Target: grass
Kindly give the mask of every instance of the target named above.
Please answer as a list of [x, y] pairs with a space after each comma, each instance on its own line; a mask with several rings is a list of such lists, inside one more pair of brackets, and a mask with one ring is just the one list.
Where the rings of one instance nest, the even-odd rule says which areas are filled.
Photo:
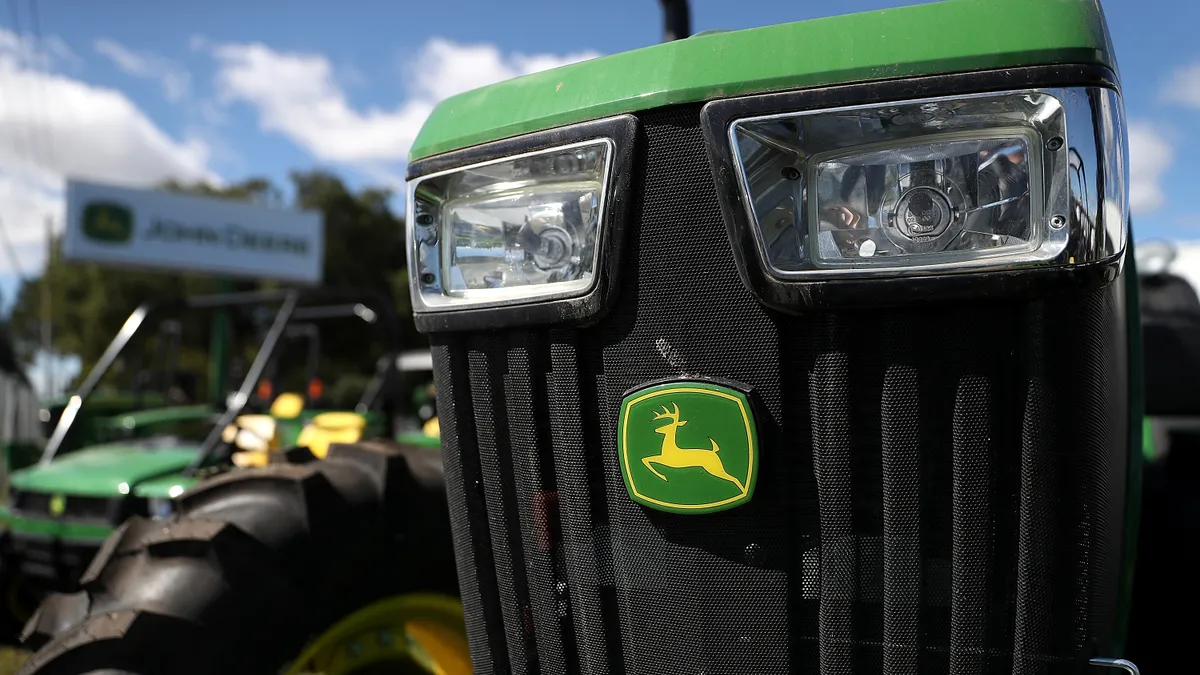
[[9, 646], [0, 646], [0, 675], [15, 675], [29, 656], [29, 652]]

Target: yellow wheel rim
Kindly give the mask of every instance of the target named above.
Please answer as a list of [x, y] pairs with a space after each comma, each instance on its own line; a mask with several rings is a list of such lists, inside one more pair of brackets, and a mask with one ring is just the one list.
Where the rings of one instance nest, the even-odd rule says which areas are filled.
[[400, 672], [433, 675], [471, 675], [471, 670], [462, 607], [458, 600], [446, 596], [430, 594], [411, 594], [394, 597], [375, 603], [348, 616], [317, 637], [287, 671], [287, 675], [345, 675], [383, 664], [395, 664]]

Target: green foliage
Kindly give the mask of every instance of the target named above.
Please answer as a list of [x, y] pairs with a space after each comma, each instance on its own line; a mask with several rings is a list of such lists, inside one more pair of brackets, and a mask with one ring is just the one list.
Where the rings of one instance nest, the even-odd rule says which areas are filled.
[[[405, 348], [418, 348], [425, 344], [412, 325], [404, 271], [403, 220], [388, 207], [389, 192], [375, 188], [352, 192], [335, 175], [319, 170], [292, 173], [295, 203], [286, 205], [281, 191], [267, 179], [255, 178], [221, 188], [205, 184], [187, 185], [171, 182], [162, 186], [164, 190], [254, 202], [266, 206], [320, 210], [325, 216], [326, 247], [324, 276], [326, 285], [375, 291], [399, 312]], [[143, 302], [164, 302], [221, 291], [219, 279], [200, 275], [138, 270], [65, 261], [61, 255], [61, 242], [54, 241], [45, 274], [22, 285], [13, 307], [10, 329], [25, 364], [33, 359], [33, 345], [39, 344], [43, 285], [48, 285], [52, 301], [51, 321], [54, 350], [61, 354], [76, 354], [82, 359], [84, 374], [94, 364], [133, 309]], [[376, 357], [385, 348], [382, 332], [355, 320], [321, 321], [322, 356], [320, 377], [331, 382], [344, 372], [370, 373]], [[179, 362], [182, 369], [196, 375], [202, 397], [208, 358], [211, 312], [196, 312], [180, 318], [183, 330]], [[261, 331], [251, 310], [233, 314], [234, 358], [248, 365], [261, 339]], [[155, 323], [142, 328], [147, 340], [140, 354], [134, 349], [122, 367], [128, 374], [152, 365], [157, 344]], [[278, 288], [276, 281], [234, 281], [234, 291]], [[131, 383], [117, 376], [107, 383], [123, 388]]]

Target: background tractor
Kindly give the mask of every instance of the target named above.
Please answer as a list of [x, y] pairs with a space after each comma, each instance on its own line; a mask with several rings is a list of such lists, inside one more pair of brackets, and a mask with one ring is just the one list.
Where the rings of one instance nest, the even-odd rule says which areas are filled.
[[[206, 404], [126, 413], [108, 422], [106, 441], [70, 450], [60, 440], [73, 437], [72, 429], [62, 427], [87, 418], [78, 412], [61, 420], [38, 465], [14, 472], [9, 499], [2, 513], [8, 530], [0, 541], [7, 588], [20, 590], [19, 596], [10, 591], [10, 613], [17, 617], [46, 590], [76, 592], [81, 575], [106, 537], [131, 516], [164, 517], [172, 512], [172, 499], [205, 477], [235, 467], [266, 465], [271, 451], [301, 443], [323, 458], [331, 442], [395, 437], [402, 377], [396, 352], [382, 359], [357, 400], [348, 410], [320, 409], [320, 394], [313, 385], [305, 395], [287, 391], [255, 402], [251, 393], [264, 389], [264, 373], [282, 376], [288, 372], [283, 345], [290, 329], [300, 329], [299, 339], [310, 339], [318, 321], [349, 319], [361, 325], [380, 323], [394, 344], [395, 328], [389, 310], [377, 312], [361, 302], [339, 305], [302, 304], [300, 292], [198, 297], [188, 301], [192, 308], [278, 307], [239, 389], [231, 395], [224, 410]], [[126, 350], [141, 324], [127, 325], [129, 329], [115, 340], [107, 358], [92, 371], [68, 410], [87, 411], [90, 402], [88, 394], [99, 386], [107, 369]], [[315, 383], [316, 358], [310, 355], [304, 382]], [[259, 404], [262, 413], [244, 412], [246, 405]], [[140, 309], [130, 321], [148, 315]]]
[[1200, 549], [1182, 543], [1196, 541], [1200, 524], [1200, 465], [1200, 347], [1200, 300], [1194, 287], [1186, 279], [1172, 271], [1175, 248], [1163, 242], [1147, 242], [1138, 248], [1145, 379], [1144, 473], [1129, 647], [1131, 658], [1147, 673], [1172, 672], [1189, 658], [1182, 625], [1162, 609], [1166, 600], [1186, 606], [1200, 602], [1200, 591], [1187, 580], [1200, 563]]

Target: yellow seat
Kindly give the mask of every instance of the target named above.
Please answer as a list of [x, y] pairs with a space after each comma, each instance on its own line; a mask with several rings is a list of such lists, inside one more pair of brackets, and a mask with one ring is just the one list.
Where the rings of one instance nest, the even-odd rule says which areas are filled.
[[297, 441], [298, 446], [307, 447], [312, 454], [320, 459], [325, 457], [331, 444], [357, 442], [362, 438], [366, 425], [365, 417], [356, 413], [342, 412], [329, 412], [316, 415], [312, 420], [301, 432]]
[[261, 467], [269, 464], [270, 452], [252, 451], [243, 451], [234, 453], [231, 458], [234, 465], [239, 468]]
[[223, 431], [222, 438], [227, 443], [233, 443], [240, 451], [233, 454], [231, 458], [235, 466], [242, 468], [267, 465], [269, 460], [268, 453], [277, 450], [279, 446], [279, 427], [277, 420], [288, 420], [297, 418], [304, 409], [304, 397], [295, 393], [285, 392], [276, 397], [270, 408], [269, 414], [246, 414], [238, 416], [235, 423], [230, 425]]
[[222, 439], [227, 443], [233, 443], [240, 451], [233, 454], [232, 461], [237, 467], [260, 466], [266, 465], [268, 453], [278, 448], [276, 419], [270, 415], [254, 414], [238, 415], [235, 423], [229, 425], [223, 430]]
[[237, 417], [235, 423], [229, 425], [223, 430], [222, 439], [227, 443], [233, 443], [242, 450], [264, 452], [275, 448], [276, 422], [274, 418], [269, 415], [257, 414], [246, 414]]
[[270, 416], [279, 419], [295, 419], [300, 415], [304, 408], [304, 399], [302, 395], [290, 392], [286, 392], [280, 394], [273, 402], [270, 409]]

